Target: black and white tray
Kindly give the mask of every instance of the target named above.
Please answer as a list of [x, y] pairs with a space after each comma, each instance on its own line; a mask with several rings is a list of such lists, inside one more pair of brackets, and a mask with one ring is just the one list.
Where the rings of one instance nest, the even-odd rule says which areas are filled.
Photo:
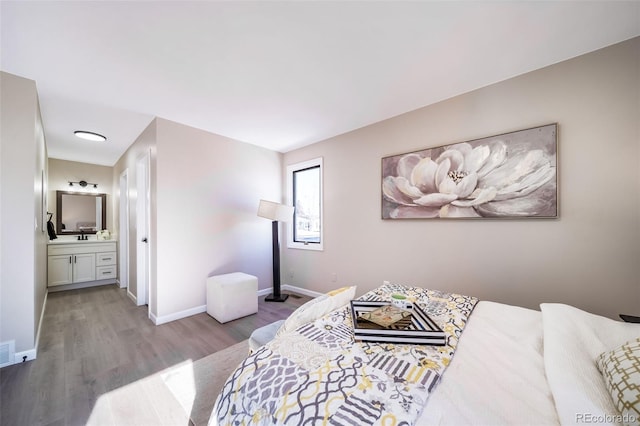
[[351, 311], [355, 340], [371, 342], [399, 343], [404, 344], [417, 344], [441, 346], [446, 345], [446, 335], [430, 317], [416, 304], [411, 310], [411, 321], [406, 323], [403, 321], [398, 326], [392, 325], [388, 327], [383, 327], [375, 324], [363, 319], [359, 318], [360, 314], [364, 312], [372, 311], [382, 306], [390, 304], [388, 301], [365, 301], [351, 300]]

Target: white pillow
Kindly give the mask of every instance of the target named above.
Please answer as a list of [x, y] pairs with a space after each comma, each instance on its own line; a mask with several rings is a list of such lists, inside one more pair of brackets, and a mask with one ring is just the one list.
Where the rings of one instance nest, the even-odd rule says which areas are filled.
[[276, 336], [288, 333], [303, 325], [313, 321], [349, 303], [355, 297], [356, 285], [349, 287], [344, 287], [330, 292], [313, 299], [301, 306], [289, 316], [277, 332]]
[[636, 324], [625, 323], [585, 312], [571, 306], [560, 304], [541, 304], [544, 330], [544, 361], [547, 378], [555, 403], [559, 419], [563, 425], [592, 423], [605, 424], [618, 424], [619, 415], [596, 364], [596, 360], [601, 353], [613, 349], [630, 340], [640, 336], [640, 327]]

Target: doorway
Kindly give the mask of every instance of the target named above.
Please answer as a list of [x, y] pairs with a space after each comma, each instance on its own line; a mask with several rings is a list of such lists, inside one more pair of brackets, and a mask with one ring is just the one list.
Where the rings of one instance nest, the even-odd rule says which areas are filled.
[[120, 190], [119, 197], [119, 238], [120, 242], [119, 259], [119, 278], [120, 288], [126, 288], [130, 298], [135, 299], [129, 288], [129, 196], [128, 169], [125, 169], [120, 176], [119, 186]]
[[[137, 203], [136, 225], [137, 230], [136, 237], [137, 241], [136, 245], [137, 251], [137, 297], [136, 302], [138, 306], [145, 305], [149, 305], [150, 297], [150, 256], [149, 233], [150, 190], [149, 185], [150, 155], [149, 150], [137, 160], [136, 169]], [[148, 310], [149, 318], [151, 313], [151, 309]]]

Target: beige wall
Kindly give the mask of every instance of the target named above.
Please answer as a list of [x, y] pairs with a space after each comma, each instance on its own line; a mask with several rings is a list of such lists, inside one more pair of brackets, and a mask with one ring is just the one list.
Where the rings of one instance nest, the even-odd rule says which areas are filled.
[[15, 341], [16, 355], [26, 356], [31, 360], [35, 355], [36, 338], [46, 295], [46, 250], [47, 234], [42, 221], [43, 204], [43, 194], [47, 173], [46, 158], [47, 154], [35, 82], [0, 71], [0, 143], [0, 336], [0, 342]]
[[233, 272], [244, 272], [259, 277], [259, 288], [270, 288], [272, 284], [271, 267], [271, 227], [269, 222], [256, 216], [260, 198], [281, 201], [281, 154], [163, 119], [157, 119], [157, 259], [157, 275], [158, 319], [162, 321], [204, 308], [206, 301], [206, 280], [208, 276]]
[[[56, 207], [57, 209], [56, 191], [70, 191], [103, 193], [107, 194], [107, 230], [114, 230], [114, 221], [113, 208], [114, 204], [113, 195], [113, 167], [49, 158], [48, 162], [49, 166], [48, 211], [54, 213], [52, 221], [56, 224]], [[91, 187], [82, 188], [77, 185], [70, 187], [69, 182], [78, 182], [82, 180], [98, 184], [98, 188], [94, 189]], [[56, 228], [57, 233], [61, 231]]]
[[[640, 37], [636, 39], [447, 100], [286, 154], [285, 165], [324, 156], [324, 252], [284, 249], [282, 262], [283, 282], [322, 292], [340, 285], [357, 284], [360, 294], [379, 285], [384, 280], [474, 295], [484, 299], [535, 308], [542, 302], [562, 302], [612, 317], [621, 312], [640, 314]], [[381, 221], [381, 157], [528, 128], [555, 122], [559, 124], [559, 198], [560, 216], [557, 220], [427, 220]], [[337, 273], [337, 282], [331, 282], [331, 273]]]
[[47, 218], [46, 213], [48, 210], [47, 199], [48, 175], [47, 148], [45, 139], [40, 107], [36, 88], [35, 134], [35, 156], [34, 193], [34, 216], [38, 222], [35, 228], [35, 236], [34, 234], [35, 247], [34, 272], [35, 270], [34, 295], [34, 323], [36, 335], [36, 348], [37, 348], [41, 323], [45, 307], [47, 292], [47, 261], [48, 257], [47, 244], [49, 240], [45, 221]]
[[[281, 154], [163, 119], [157, 117], [115, 165], [113, 178], [115, 187], [123, 170], [128, 169], [130, 198], [130, 232], [129, 279], [131, 291], [136, 295], [136, 160], [146, 150], [151, 150], [151, 231], [149, 240], [151, 253], [151, 316], [158, 324], [204, 311], [206, 304], [206, 278], [211, 275], [240, 271], [258, 276], [260, 288], [268, 288], [272, 285], [271, 268], [271, 228], [269, 222], [256, 216], [259, 198], [281, 201]], [[115, 205], [116, 216], [115, 222], [118, 227], [119, 194], [117, 190]]]

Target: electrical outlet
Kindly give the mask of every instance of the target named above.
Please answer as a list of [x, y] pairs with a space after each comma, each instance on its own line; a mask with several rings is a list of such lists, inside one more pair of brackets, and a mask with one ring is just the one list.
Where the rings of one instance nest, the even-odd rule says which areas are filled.
[[290, 270], [289, 273], [289, 278], [292, 279], [293, 279], [294, 275], [294, 271], [292, 270]]
[[337, 272], [336, 274], [335, 272], [331, 274], [331, 280], [332, 282], [336, 282], [337, 280]]

